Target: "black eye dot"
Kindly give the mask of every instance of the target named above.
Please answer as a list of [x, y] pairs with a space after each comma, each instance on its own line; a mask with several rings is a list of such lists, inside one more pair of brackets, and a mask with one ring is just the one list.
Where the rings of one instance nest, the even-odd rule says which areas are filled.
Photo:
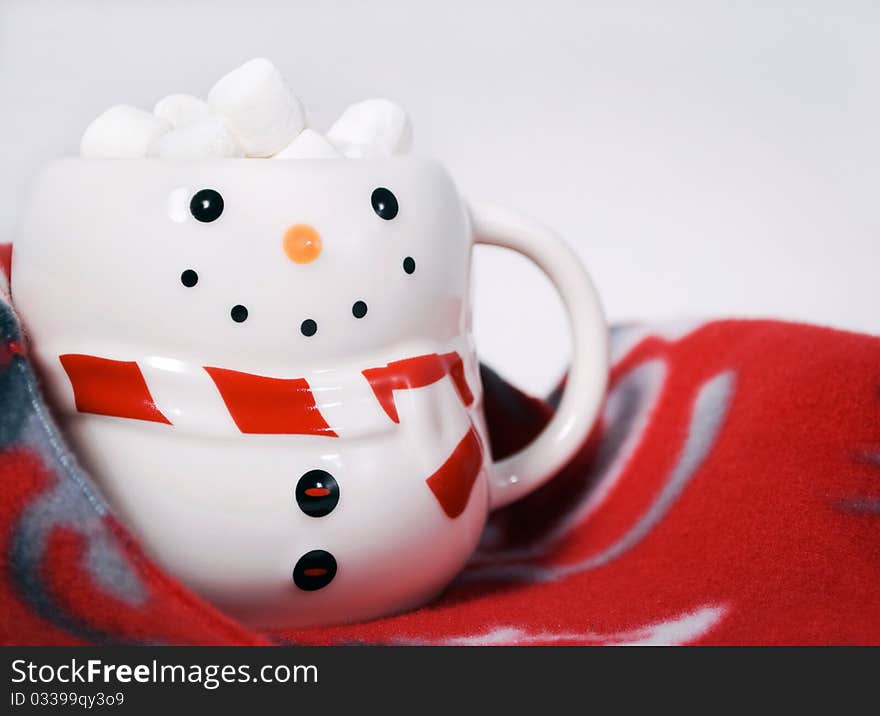
[[359, 300], [354, 303], [352, 307], [352, 313], [354, 317], [359, 319], [364, 317], [367, 314], [368, 308], [367, 304], [363, 301]]
[[197, 192], [192, 198], [190, 204], [190, 210], [194, 218], [199, 221], [205, 223], [209, 223], [217, 220], [223, 212], [224, 208], [224, 201], [221, 195], [216, 191], [212, 189], [204, 189]]
[[416, 265], [415, 260], [411, 257], [406, 257], [403, 261], [403, 267], [404, 271], [408, 274], [413, 274], [416, 269]]
[[180, 279], [182, 283], [185, 287], [193, 287], [197, 284], [199, 279], [198, 275], [195, 270], [190, 269], [186, 269], [181, 275]]
[[314, 320], [310, 319], [305, 319], [301, 324], [300, 328], [301, 332], [304, 336], [309, 337], [313, 336], [317, 331], [317, 324]]
[[385, 220], [392, 220], [397, 216], [399, 208], [397, 200], [393, 193], [385, 187], [375, 188], [371, 196], [371, 201], [373, 209], [378, 216]]
[[230, 315], [234, 322], [240, 323], [245, 321], [248, 317], [248, 309], [244, 306], [239, 304], [234, 306], [231, 310]]

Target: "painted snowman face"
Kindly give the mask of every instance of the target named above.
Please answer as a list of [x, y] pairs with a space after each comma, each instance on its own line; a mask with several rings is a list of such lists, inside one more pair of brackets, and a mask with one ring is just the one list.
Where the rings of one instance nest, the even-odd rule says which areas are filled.
[[200, 162], [80, 160], [58, 162], [41, 177], [27, 223], [44, 235], [65, 237], [28, 260], [54, 279], [56, 312], [66, 320], [58, 329], [75, 336], [91, 320], [105, 324], [104, 334], [125, 345], [137, 344], [148, 354], [252, 365], [267, 361], [321, 368], [321, 362], [379, 354], [390, 346], [406, 342], [444, 342], [465, 332], [470, 238], [466, 211], [451, 181], [439, 164], [410, 158], [372, 160], [217, 160]]

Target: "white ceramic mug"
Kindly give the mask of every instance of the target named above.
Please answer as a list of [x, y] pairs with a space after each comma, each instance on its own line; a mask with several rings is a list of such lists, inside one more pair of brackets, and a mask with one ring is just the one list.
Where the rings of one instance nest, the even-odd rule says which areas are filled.
[[[64, 432], [120, 517], [157, 561], [194, 590], [238, 618], [262, 627], [293, 627], [361, 620], [410, 608], [431, 599], [458, 573], [477, 544], [489, 511], [535, 490], [566, 463], [587, 437], [603, 398], [608, 370], [606, 327], [593, 285], [574, 253], [548, 229], [503, 209], [463, 202], [444, 169], [432, 161], [405, 157], [379, 160], [61, 160], [50, 165], [35, 183], [13, 251], [12, 292], [31, 340], [31, 351]], [[470, 267], [474, 242], [509, 247], [533, 260], [557, 287], [569, 314], [574, 348], [572, 366], [558, 411], [540, 435], [522, 451], [493, 464], [488, 449], [478, 365], [471, 336]]]

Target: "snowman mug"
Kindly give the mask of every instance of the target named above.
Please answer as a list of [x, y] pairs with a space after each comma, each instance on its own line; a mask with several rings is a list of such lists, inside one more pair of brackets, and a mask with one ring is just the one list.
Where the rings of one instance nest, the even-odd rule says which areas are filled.
[[[156, 561], [190, 588], [233, 616], [259, 627], [304, 627], [368, 619], [416, 607], [438, 594], [462, 568], [477, 545], [489, 512], [535, 490], [563, 466], [586, 440], [604, 396], [608, 367], [606, 326], [595, 290], [575, 254], [550, 230], [507, 210], [463, 201], [443, 167], [432, 161], [410, 156], [380, 159], [256, 160], [64, 159], [51, 164], [36, 180], [15, 244], [11, 288], [51, 405], [68, 440], [114, 510]], [[573, 340], [573, 359], [559, 409], [541, 433], [520, 452], [493, 463], [489, 452], [479, 373], [471, 334], [470, 267], [474, 242], [507, 247], [533, 260], [554, 283], [567, 309]]]

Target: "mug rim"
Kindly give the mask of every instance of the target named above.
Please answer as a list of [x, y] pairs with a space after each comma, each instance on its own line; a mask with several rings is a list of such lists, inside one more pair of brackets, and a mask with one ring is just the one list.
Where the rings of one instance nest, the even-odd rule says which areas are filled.
[[65, 155], [51, 159], [43, 164], [44, 169], [58, 164], [67, 165], [116, 165], [135, 166], [140, 165], [186, 167], [217, 165], [230, 166], [236, 164], [243, 166], [266, 164], [270, 166], [284, 166], [293, 163], [305, 166], [339, 165], [343, 164], [356, 166], [367, 165], [412, 164], [444, 168], [443, 163], [432, 157], [414, 154], [375, 157], [353, 158], [341, 156], [337, 157], [311, 158], [284, 157], [280, 158], [232, 157], [216, 157], [200, 159], [181, 159], [154, 157], [119, 158], [99, 157], [84, 157], [76, 155]]

